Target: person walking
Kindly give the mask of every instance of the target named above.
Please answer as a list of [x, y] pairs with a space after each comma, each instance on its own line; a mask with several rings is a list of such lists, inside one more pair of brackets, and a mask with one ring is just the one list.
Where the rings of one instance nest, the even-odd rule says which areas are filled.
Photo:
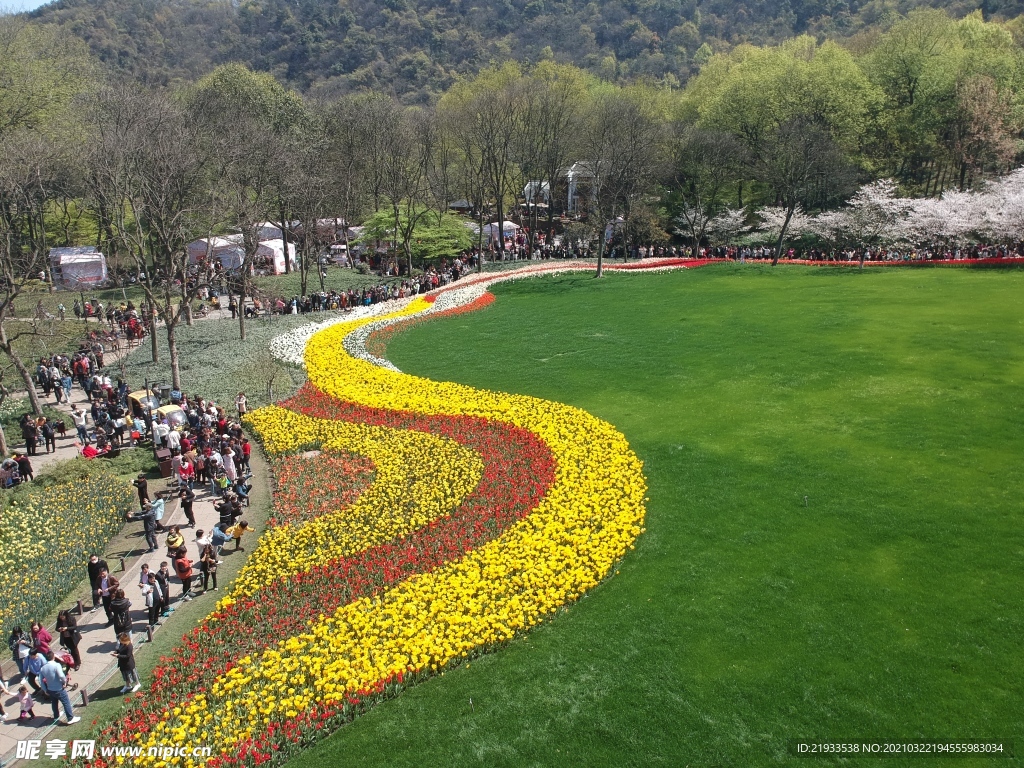
[[77, 621], [69, 610], [63, 610], [58, 614], [57, 629], [59, 633], [59, 641], [62, 647], [68, 650], [74, 661], [74, 670], [77, 671], [81, 668], [81, 658], [79, 649], [79, 645], [82, 636], [77, 626]]
[[110, 654], [117, 658], [118, 667], [126, 684], [121, 688], [120, 693], [137, 692], [141, 687], [136, 668], [131, 638], [129, 634], [123, 633], [118, 636], [119, 643], [115, 651]]
[[211, 534], [211, 544], [219, 561], [221, 551], [224, 545], [231, 539], [231, 535], [227, 531], [228, 525], [223, 522], [218, 522], [215, 526]]
[[192, 564], [187, 555], [187, 548], [183, 546], [176, 551], [173, 561], [174, 569], [182, 584], [182, 592], [181, 597], [182, 601], [187, 602], [193, 599], [190, 593], [192, 584], [193, 574]]
[[48, 630], [44, 627], [40, 621], [34, 620], [30, 626], [31, 635], [34, 648], [44, 655], [50, 650], [50, 644], [53, 639]]
[[156, 535], [158, 524], [156, 512], [147, 500], [140, 511], [127, 517], [127, 521], [142, 521], [144, 526], [144, 532], [149, 552], [155, 552], [158, 546]]
[[98, 585], [96, 591], [100, 598], [107, 620], [107, 627], [113, 623], [113, 617], [111, 609], [111, 604], [114, 594], [119, 587], [119, 583], [117, 579], [110, 575], [106, 568], [102, 568], [100, 574]]
[[217, 555], [211, 544], [206, 544], [201, 551], [200, 562], [203, 580], [203, 592], [206, 592], [208, 588], [208, 582], [212, 577], [213, 587], [213, 591], [217, 591]]
[[76, 429], [78, 437], [84, 446], [91, 443], [88, 433], [87, 426], [87, 422], [88, 414], [79, 408], [78, 404], [72, 405], [72, 419]]
[[29, 720], [35, 718], [34, 707], [35, 702], [29, 691], [29, 687], [23, 683], [19, 688], [18, 695], [18, 699], [20, 707], [20, 711], [19, 720]]
[[46, 660], [44, 656], [35, 648], [31, 648], [25, 663], [25, 677], [35, 693], [39, 694], [44, 698], [48, 698], [46, 692], [41, 689], [38, 683], [38, 676]]
[[155, 574], [149, 574], [145, 583], [141, 585], [142, 593], [148, 613], [148, 622], [150, 627], [154, 627], [158, 622], [162, 600], [162, 593], [156, 578]]
[[132, 629], [132, 620], [130, 610], [131, 606], [131, 602], [125, 595], [123, 589], [118, 588], [114, 594], [111, 604], [111, 610], [113, 618], [113, 627], [116, 637], [120, 637], [124, 633], [131, 633]]
[[161, 597], [160, 612], [162, 616], [168, 616], [170, 612], [170, 598], [169, 581], [171, 574], [169, 570], [168, 562], [162, 562], [158, 571], [154, 574], [161, 592]]
[[[10, 696], [11, 692], [5, 681], [0, 676], [0, 692], [5, 696]], [[8, 720], [8, 714], [3, 706], [2, 700], [0, 703], [0, 718], [4, 721]]]
[[17, 462], [19, 474], [23, 482], [34, 480], [34, 472], [29, 457], [23, 454], [13, 453], [12, 458]]
[[94, 553], [90, 555], [88, 563], [88, 574], [92, 590], [93, 606], [90, 612], [95, 612], [98, 608], [100, 604], [99, 581], [101, 571], [108, 571], [107, 563], [99, 558], [99, 556]]
[[[56, 452], [55, 431], [53, 426], [48, 419], [45, 419], [40, 429], [40, 431], [44, 440], [45, 448], [47, 453]], [[58, 387], [58, 391], [61, 391]]]
[[32, 647], [32, 641], [30, 636], [26, 634], [20, 626], [15, 626], [13, 629], [9, 638], [9, 648], [12, 653], [12, 657], [22, 677], [26, 675], [26, 662]]
[[60, 663], [55, 660], [53, 652], [51, 651], [46, 653], [46, 661], [39, 674], [39, 678], [43, 685], [44, 690], [51, 703], [55, 725], [60, 722], [60, 705], [63, 705], [67, 725], [71, 725], [80, 721], [81, 717], [75, 716], [70, 697], [66, 687], [67, 678]]
[[140, 505], [141, 508], [145, 508], [146, 504], [150, 503], [150, 498], [148, 492], [148, 482], [144, 473], [139, 473], [136, 479], [131, 483], [137, 488]]
[[190, 486], [186, 486], [179, 491], [179, 498], [182, 510], [188, 522], [188, 527], [195, 528], [196, 522], [194, 517], [193, 506], [195, 499], [195, 492]]

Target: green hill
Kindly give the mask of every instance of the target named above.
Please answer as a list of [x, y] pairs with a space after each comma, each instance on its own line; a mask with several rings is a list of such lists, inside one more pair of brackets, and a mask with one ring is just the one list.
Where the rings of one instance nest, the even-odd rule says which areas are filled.
[[[546, 57], [573, 63], [611, 80], [647, 78], [683, 83], [713, 51], [721, 51], [741, 42], [771, 44], [804, 32], [847, 39], [885, 25], [888, 19], [922, 4], [911, 0], [695, 0], [315, 0], [58, 0], [31, 14], [37, 21], [65, 26], [86, 41], [96, 56], [111, 68], [154, 85], [194, 79], [219, 64], [236, 60], [299, 88], [334, 94], [364, 87], [393, 91], [407, 103], [423, 102], [447, 88], [459, 74], [472, 73], [492, 62], [509, 58], [532, 63]], [[1022, 0], [985, 0], [980, 7], [987, 18], [1014, 18], [1024, 11]], [[979, 8], [974, 2], [933, 2], [957, 17]]]

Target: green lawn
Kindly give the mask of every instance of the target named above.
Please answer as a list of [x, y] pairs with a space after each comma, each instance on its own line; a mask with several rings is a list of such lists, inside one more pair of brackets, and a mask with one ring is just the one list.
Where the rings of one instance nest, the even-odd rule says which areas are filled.
[[[650, 487], [647, 529], [615, 577], [548, 623], [499, 652], [403, 693], [291, 763], [296, 768], [330, 765], [449, 766], [597, 765], [732, 766], [843, 764], [876, 765], [875, 760], [825, 761], [791, 759], [788, 739], [977, 739], [1024, 736], [1024, 590], [1024, 472], [1021, 465], [1024, 419], [1024, 272], [941, 270], [856, 271], [728, 265], [670, 274], [547, 277], [499, 286], [497, 303], [481, 312], [416, 326], [393, 341], [389, 357], [405, 371], [576, 404], [618, 426], [645, 462]], [[985, 760], [938, 760], [936, 764], [983, 765]]]

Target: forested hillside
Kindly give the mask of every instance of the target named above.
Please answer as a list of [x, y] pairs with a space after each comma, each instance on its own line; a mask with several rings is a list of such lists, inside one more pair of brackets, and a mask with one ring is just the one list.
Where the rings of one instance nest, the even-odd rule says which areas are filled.
[[[425, 103], [451, 85], [457, 75], [475, 72], [491, 63], [509, 59], [532, 63], [548, 58], [573, 63], [607, 80], [631, 81], [646, 77], [671, 84], [685, 82], [713, 52], [723, 52], [740, 43], [773, 44], [805, 32], [866, 43], [896, 15], [923, 4], [914, 0], [640, 0], [306, 0], [59, 0], [34, 12], [35, 20], [63, 25], [84, 39], [101, 62], [151, 85], [193, 80], [225, 62], [240, 62], [304, 91], [321, 91], [331, 96], [364, 87], [392, 91], [405, 103]], [[981, 0], [985, 18], [1012, 19], [1024, 12], [1023, 0]], [[976, 2], [932, 0], [958, 17], [978, 8]]]

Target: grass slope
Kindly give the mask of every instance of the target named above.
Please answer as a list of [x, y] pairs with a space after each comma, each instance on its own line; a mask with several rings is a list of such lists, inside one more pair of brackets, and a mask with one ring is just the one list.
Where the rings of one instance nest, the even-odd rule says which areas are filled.
[[937, 270], [880, 270], [867, 273], [736, 265], [671, 274], [548, 277], [500, 286], [496, 304], [482, 312], [418, 326], [395, 339], [389, 355], [403, 370], [489, 388], [528, 393], [581, 406], [621, 428], [646, 464], [651, 498], [646, 531], [615, 577], [524, 639], [383, 705], [290, 764], [296, 768], [330, 765], [607, 765], [724, 766], [840, 764], [788, 757], [787, 739], [1019, 738], [1024, 710], [1021, 638], [1024, 627], [1021, 439], [1024, 380], [1022, 273]]

